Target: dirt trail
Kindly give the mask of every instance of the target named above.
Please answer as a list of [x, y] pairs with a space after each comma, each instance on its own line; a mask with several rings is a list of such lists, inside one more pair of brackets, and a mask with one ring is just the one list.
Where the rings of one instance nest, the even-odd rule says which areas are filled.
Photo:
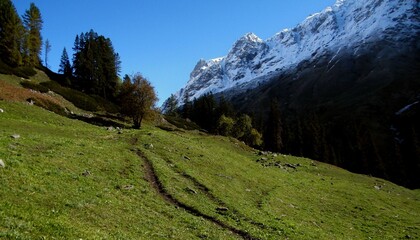
[[144, 163], [145, 178], [162, 198], [169, 203], [179, 208], [181, 208], [195, 216], [201, 217], [227, 230], [228, 230], [244, 239], [254, 240], [255, 239], [259, 239], [252, 236], [248, 233], [244, 231], [228, 225], [225, 223], [211, 216], [205, 214], [194, 208], [183, 203], [178, 200], [173, 196], [167, 192], [156, 174], [152, 164], [150, 160], [139, 150], [135, 151], [139, 157], [143, 159]]

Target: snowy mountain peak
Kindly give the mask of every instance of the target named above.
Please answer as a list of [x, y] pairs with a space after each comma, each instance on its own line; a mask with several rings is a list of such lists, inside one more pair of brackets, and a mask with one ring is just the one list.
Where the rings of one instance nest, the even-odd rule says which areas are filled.
[[244, 36], [240, 38], [241, 39], [237, 41], [243, 41], [256, 42], [260, 42], [260, 43], [264, 41], [258, 37], [258, 36], [251, 32], [244, 35]]
[[192, 72], [187, 85], [176, 94], [180, 103], [186, 93], [191, 99], [197, 98], [203, 94], [211, 92], [216, 93], [235, 88], [251, 88], [267, 78], [297, 66], [300, 62], [317, 58], [328, 53], [333, 56], [344, 50], [352, 51], [356, 54], [361, 51], [366, 51], [366, 46], [377, 41], [385, 40], [400, 44], [407, 38], [413, 37], [418, 39], [420, 30], [419, 3], [415, 0], [338, 0], [335, 4], [321, 12], [311, 15], [294, 28], [283, 30], [265, 41], [252, 33], [247, 33], [233, 44], [232, 48], [225, 57], [209, 60], [200, 60]]

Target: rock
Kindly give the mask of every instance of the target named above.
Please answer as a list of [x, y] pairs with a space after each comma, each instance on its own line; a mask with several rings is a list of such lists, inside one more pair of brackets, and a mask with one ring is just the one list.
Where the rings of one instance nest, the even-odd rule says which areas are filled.
[[227, 207], [217, 207], [216, 210], [221, 212], [225, 212], [229, 210]]
[[3, 113], [4, 111], [4, 110], [0, 108], [0, 113]]
[[82, 174], [82, 176], [88, 177], [87, 176], [91, 175], [91, 172], [87, 170], [85, 170]]
[[11, 138], [15, 139], [19, 139], [20, 137], [20, 135], [18, 134], [14, 134], [10, 136], [12, 137]]
[[0, 160], [0, 168], [5, 168], [5, 164], [3, 160], [1, 158]]
[[110, 126], [111, 127], [106, 127], [106, 130], [109, 131], [114, 131], [115, 130], [114, 127]]
[[373, 187], [377, 190], [381, 190], [382, 188], [382, 186], [378, 185], [380, 186], [376, 185]]
[[184, 156], [184, 159], [189, 160], [191, 160], [188, 156]]
[[135, 187], [132, 185], [126, 185], [121, 188], [124, 190], [131, 190]]
[[146, 144], [143, 146], [147, 149], [153, 149], [154, 148], [153, 144]]
[[273, 154], [273, 157], [278, 157], [278, 155], [277, 154]]
[[185, 190], [190, 193], [195, 194], [197, 194], [197, 191], [189, 187], [186, 187]]
[[29, 98], [26, 100], [28, 104], [32, 106], [32, 104], [33, 106], [35, 102], [34, 101], [32, 98]]
[[118, 134], [122, 134], [123, 132], [124, 131], [120, 130], [119, 129]]
[[290, 168], [295, 169], [296, 169], [296, 166], [292, 164], [288, 163], [287, 163], [284, 165]]

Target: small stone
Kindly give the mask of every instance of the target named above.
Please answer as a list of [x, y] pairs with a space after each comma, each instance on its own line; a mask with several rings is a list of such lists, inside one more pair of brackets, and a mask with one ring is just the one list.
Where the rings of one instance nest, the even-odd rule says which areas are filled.
[[0, 113], [3, 113], [4, 111], [4, 110], [0, 108]]
[[132, 185], [126, 185], [122, 187], [122, 189], [127, 190], [131, 190], [135, 187]]
[[20, 135], [18, 134], [14, 134], [10, 136], [12, 137], [11, 138], [15, 139], [19, 139], [20, 137]]
[[91, 175], [91, 172], [87, 170], [85, 170], [82, 174], [82, 176], [88, 177], [87, 176]]
[[184, 156], [184, 159], [189, 160], [191, 160], [188, 156]]
[[374, 188], [377, 190], [381, 190], [382, 186], [375, 185]]
[[146, 144], [144, 145], [146, 149], [153, 149], [154, 148], [153, 144]]
[[107, 127], [106, 130], [109, 131], [114, 131], [114, 127], [110, 126], [111, 127]]
[[225, 212], [229, 210], [227, 207], [217, 207], [216, 210], [221, 212]]
[[190, 193], [195, 194], [197, 194], [197, 191], [189, 187], [186, 187], [185, 190]]
[[296, 169], [296, 166], [292, 164], [288, 163], [286, 163], [286, 166], [293, 169]]
[[3, 160], [1, 158], [0, 161], [0, 166], [1, 168], [5, 168], [5, 164]]

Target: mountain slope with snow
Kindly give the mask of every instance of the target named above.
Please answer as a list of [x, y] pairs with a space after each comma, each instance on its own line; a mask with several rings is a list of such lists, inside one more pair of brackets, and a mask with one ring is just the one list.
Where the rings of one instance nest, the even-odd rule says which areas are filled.
[[252, 33], [248, 33], [237, 41], [225, 57], [208, 60], [200, 60], [194, 69], [186, 86], [175, 94], [181, 104], [185, 97], [191, 99], [197, 98], [206, 93], [217, 93], [237, 88], [240, 90], [252, 88], [273, 77], [279, 75], [283, 72], [294, 68], [303, 61], [319, 58], [327, 53], [331, 55], [332, 59], [344, 51], [352, 51], [355, 55], [363, 53], [367, 44], [384, 40], [403, 45], [406, 38], [418, 38], [420, 30], [419, 10], [420, 4], [415, 0], [338, 0], [334, 5], [319, 13], [314, 14], [305, 19], [301, 24], [291, 29], [285, 29], [274, 36], [264, 41]]

